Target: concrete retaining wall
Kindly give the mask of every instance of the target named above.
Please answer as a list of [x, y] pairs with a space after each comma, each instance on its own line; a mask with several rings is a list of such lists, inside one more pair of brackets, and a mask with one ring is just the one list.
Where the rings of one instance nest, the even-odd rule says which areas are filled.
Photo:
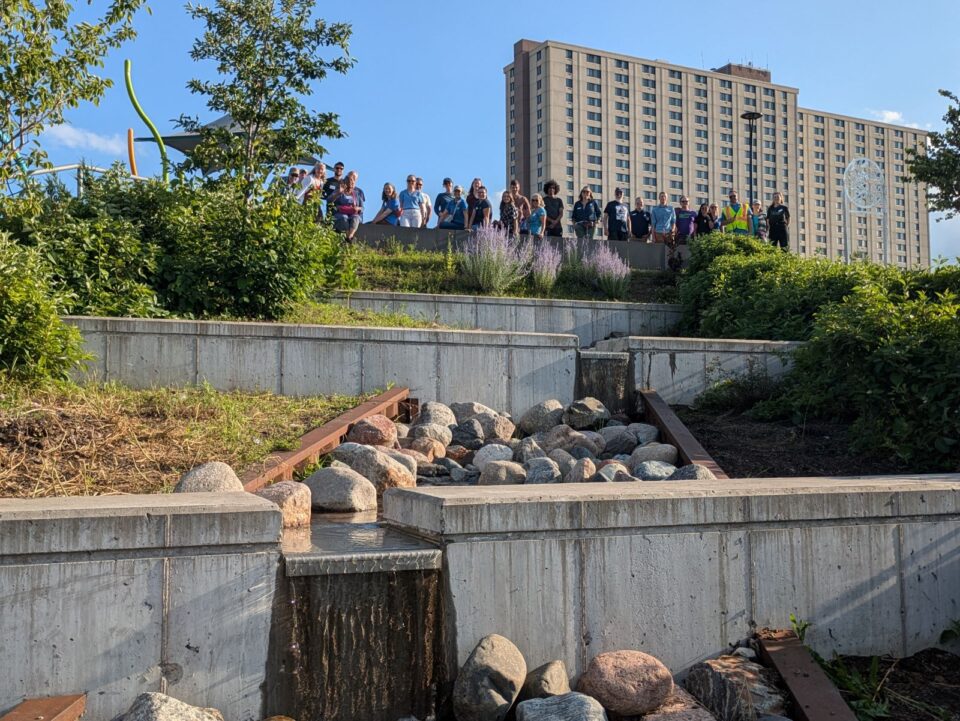
[[491, 407], [517, 415], [546, 398], [573, 401], [578, 340], [574, 335], [293, 325], [274, 323], [242, 323], [71, 317], [66, 319], [82, 331], [87, 349], [97, 359], [87, 367], [88, 377], [120, 381], [132, 387], [177, 386], [207, 382], [219, 390], [265, 390], [286, 395], [357, 394], [385, 388], [391, 383], [410, 387], [413, 398], [448, 402], [476, 400]]
[[227, 721], [253, 721], [261, 719], [270, 625], [279, 560], [280, 513], [275, 505], [247, 493], [195, 494], [18, 500], [0, 500], [0, 636], [3, 653], [0, 676], [0, 714], [27, 697], [87, 692], [87, 715], [93, 719], [110, 719], [126, 710], [139, 692], [162, 691], [191, 704], [221, 709]]
[[352, 291], [335, 294], [334, 302], [353, 308], [406, 313], [414, 317], [435, 320], [447, 326], [502, 331], [571, 334], [577, 335], [582, 346], [588, 346], [615, 333], [638, 336], [658, 336], [667, 334], [681, 319], [681, 306], [671, 304], [631, 303], [491, 297], [487, 296], [418, 294], [371, 291]]
[[780, 377], [790, 368], [789, 353], [801, 344], [793, 342], [683, 338], [627, 337], [598, 342], [595, 350], [610, 352], [628, 352], [632, 358], [628, 381], [628, 393], [644, 388], [653, 388], [670, 404], [688, 405], [701, 393], [721, 379], [746, 372], [751, 368], [763, 369], [771, 377]]
[[942, 630], [960, 615], [960, 475], [843, 479], [779, 479], [657, 483], [419, 489], [387, 491], [384, 515], [388, 522], [439, 541], [444, 545], [449, 664], [462, 664], [481, 636], [496, 632], [516, 641], [530, 667], [561, 658], [577, 676], [599, 652], [628, 648], [650, 652], [678, 673], [724, 649], [759, 626], [786, 627], [791, 613], [812, 623], [806, 639], [818, 652], [907, 655], [936, 643]]

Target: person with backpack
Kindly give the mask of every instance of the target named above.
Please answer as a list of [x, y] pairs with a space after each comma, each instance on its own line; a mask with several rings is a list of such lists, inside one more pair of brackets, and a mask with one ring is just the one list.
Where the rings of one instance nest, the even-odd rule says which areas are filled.
[[604, 232], [609, 240], [627, 240], [629, 236], [628, 225], [630, 211], [628, 205], [623, 202], [623, 190], [620, 188], [615, 188], [615, 199], [610, 201], [603, 210], [603, 220]]
[[580, 192], [579, 199], [575, 202], [572, 212], [572, 218], [576, 236], [579, 240], [585, 238], [593, 240], [597, 224], [601, 216], [601, 211], [598, 203], [593, 197], [592, 191], [588, 186], [584, 186]]

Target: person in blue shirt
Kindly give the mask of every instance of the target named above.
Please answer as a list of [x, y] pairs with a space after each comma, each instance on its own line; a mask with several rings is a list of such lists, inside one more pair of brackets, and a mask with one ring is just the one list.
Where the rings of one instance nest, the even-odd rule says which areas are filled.
[[593, 239], [596, 227], [601, 215], [601, 210], [597, 201], [593, 198], [592, 191], [588, 186], [584, 186], [580, 192], [579, 199], [575, 202], [572, 212], [572, 219], [574, 223], [575, 234], [578, 239], [584, 238]]
[[382, 195], [382, 205], [377, 214], [371, 222], [375, 224], [386, 224], [396, 226], [399, 224], [399, 219], [401, 212], [399, 203], [395, 187], [390, 183], [385, 183]]
[[653, 238], [654, 242], [663, 243], [672, 243], [675, 230], [676, 220], [674, 208], [667, 204], [667, 195], [664, 191], [659, 194], [659, 204], [653, 207], [650, 212], [653, 228]]
[[398, 198], [400, 205], [401, 213], [399, 225], [403, 227], [421, 228], [426, 214], [426, 209], [422, 193], [416, 189], [416, 177], [411, 175], [406, 178], [407, 187], [399, 193]]
[[451, 198], [444, 206], [440, 213], [438, 228], [452, 230], [461, 230], [466, 229], [466, 222], [468, 210], [467, 202], [463, 197], [463, 187], [458, 185], [453, 188], [453, 192]]
[[433, 207], [438, 219], [438, 228], [441, 217], [448, 203], [453, 200], [453, 182], [451, 178], [447, 177], [443, 179], [443, 191], [437, 194]]
[[544, 236], [546, 221], [546, 214], [543, 197], [538, 193], [533, 195], [530, 200], [532, 208], [528, 220], [528, 232], [536, 240], [542, 240]]
[[632, 238], [636, 239], [649, 243], [651, 239], [651, 235], [652, 221], [650, 212], [644, 209], [644, 203], [641, 197], [635, 198], [635, 210], [630, 212], [630, 228]]

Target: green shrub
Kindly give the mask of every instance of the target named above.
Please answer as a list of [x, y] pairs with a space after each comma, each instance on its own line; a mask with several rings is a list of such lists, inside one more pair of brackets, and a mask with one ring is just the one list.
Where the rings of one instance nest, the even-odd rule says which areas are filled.
[[52, 288], [46, 267], [36, 250], [16, 244], [6, 232], [0, 232], [0, 371], [20, 380], [36, 380], [49, 377], [62, 378], [85, 357], [81, 349], [81, 338], [78, 330], [63, 323], [59, 317], [59, 297]]

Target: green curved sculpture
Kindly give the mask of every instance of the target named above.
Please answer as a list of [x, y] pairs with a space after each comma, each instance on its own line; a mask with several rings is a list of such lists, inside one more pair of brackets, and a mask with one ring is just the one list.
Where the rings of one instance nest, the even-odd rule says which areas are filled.
[[124, 64], [125, 80], [128, 95], [137, 113], [150, 130], [159, 148], [162, 165], [162, 176], [164, 184], [169, 184], [168, 165], [166, 150], [160, 134], [153, 123], [146, 114], [140, 105], [137, 99], [133, 88], [131, 76], [131, 69], [132, 65], [130, 60], [125, 60]]

